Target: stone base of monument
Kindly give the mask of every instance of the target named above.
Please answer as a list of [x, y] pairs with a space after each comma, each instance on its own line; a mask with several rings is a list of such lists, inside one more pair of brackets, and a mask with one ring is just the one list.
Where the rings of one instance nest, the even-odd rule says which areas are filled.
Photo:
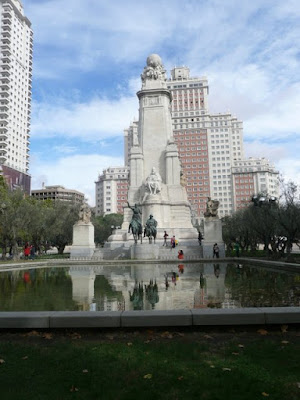
[[158, 244], [154, 244], [144, 243], [142, 245], [137, 243], [138, 244], [133, 244], [131, 247], [131, 259], [146, 260], [155, 260], [159, 259], [159, 248]]
[[[165, 231], [162, 227], [157, 230], [157, 235], [155, 243], [149, 244], [149, 241], [147, 237], [142, 237], [142, 245], [139, 238], [137, 245], [134, 241], [133, 235], [124, 229], [116, 229], [108, 239], [103, 248], [96, 248], [92, 259], [99, 260], [135, 259], [146, 260], [173, 260], [177, 259], [179, 249], [183, 249], [186, 259], [198, 259], [203, 257], [202, 246], [199, 246], [198, 237], [198, 231], [194, 228], [171, 228], [167, 229], [168, 237], [167, 242], [167, 246], [163, 246], [164, 242], [163, 236]], [[178, 242], [178, 245], [175, 249], [171, 249], [170, 241], [173, 234]]]
[[71, 248], [70, 255], [70, 259], [91, 259], [93, 255], [95, 250], [94, 235], [94, 227], [92, 223], [79, 222], [73, 226], [73, 242]]
[[225, 247], [222, 236], [222, 223], [220, 219], [216, 217], [209, 217], [204, 219], [204, 240], [202, 241], [203, 253], [203, 258], [213, 258], [213, 247], [216, 242], [219, 248], [219, 257], [224, 259], [225, 255]]

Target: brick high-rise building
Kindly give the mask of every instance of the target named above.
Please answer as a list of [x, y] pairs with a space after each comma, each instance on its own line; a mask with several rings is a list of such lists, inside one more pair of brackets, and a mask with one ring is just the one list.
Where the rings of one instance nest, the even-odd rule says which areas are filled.
[[20, 0], [0, 0], [0, 37], [1, 43], [0, 70], [1, 74], [0, 83], [0, 164], [2, 167], [2, 173], [7, 179], [8, 184], [13, 187], [18, 186], [29, 193], [30, 192], [29, 157], [29, 146], [30, 128], [32, 77], [32, 62], [33, 34], [30, 21], [24, 14], [22, 3]]
[[43, 185], [42, 189], [32, 190], [31, 195], [34, 198], [41, 201], [50, 200], [56, 201], [57, 200], [66, 202], [70, 203], [79, 204], [84, 203], [85, 198], [84, 194], [76, 190], [71, 189], [67, 189], [63, 186], [59, 185], [51, 186], [45, 186]]
[[[271, 195], [278, 196], [278, 187], [276, 183], [279, 173], [263, 159], [244, 160], [243, 137], [243, 123], [230, 113], [209, 113], [208, 100], [209, 89], [207, 77], [190, 77], [189, 67], [174, 67], [171, 72], [171, 77], [167, 82], [167, 87], [172, 93], [171, 113], [174, 139], [178, 147], [183, 175], [182, 182], [186, 187], [188, 198], [191, 204], [194, 216], [202, 218], [206, 207], [207, 197], [220, 200], [219, 216], [223, 217], [240, 208], [245, 198], [259, 191], [262, 187], [257, 183], [262, 178], [258, 172], [260, 168], [268, 170], [267, 185], [265, 191]], [[125, 165], [128, 165], [130, 150], [138, 134], [138, 121], [134, 121], [124, 132], [124, 151]], [[240, 191], [240, 184], [244, 179], [238, 179], [238, 171], [245, 169], [248, 162], [256, 164], [250, 175], [254, 183], [247, 188], [247, 195]]]
[[[233, 191], [231, 169], [234, 161], [243, 159], [243, 129], [242, 122], [229, 113], [210, 114], [208, 108], [208, 99], [209, 89], [207, 77], [190, 77], [189, 68], [184, 66], [172, 68], [171, 77], [167, 83], [167, 87], [171, 91], [173, 100], [171, 109], [174, 139], [178, 147], [188, 197], [194, 212], [198, 217], [202, 217], [206, 207], [207, 198], [211, 197], [220, 201], [219, 215], [222, 217], [229, 214], [233, 211]], [[128, 159], [128, 153], [133, 139], [129, 136], [134, 134], [137, 125], [137, 121], [126, 131], [125, 161]]]

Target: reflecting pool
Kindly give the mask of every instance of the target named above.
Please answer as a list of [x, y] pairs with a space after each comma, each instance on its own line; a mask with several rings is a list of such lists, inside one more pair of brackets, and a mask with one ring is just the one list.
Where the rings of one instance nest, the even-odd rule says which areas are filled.
[[107, 311], [130, 310], [167, 310], [201, 308], [279, 307], [300, 306], [300, 274], [268, 269], [241, 264], [211, 263], [197, 264], [156, 264], [101, 266], [80, 266], [37, 268], [0, 272], [0, 311]]

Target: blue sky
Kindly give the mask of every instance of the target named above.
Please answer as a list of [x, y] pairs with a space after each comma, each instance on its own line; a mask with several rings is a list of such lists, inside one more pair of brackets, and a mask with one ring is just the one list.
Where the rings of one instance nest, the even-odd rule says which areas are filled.
[[140, 75], [144, 67], [147, 56], [152, 53], [159, 53], [168, 72], [176, 65], [188, 65], [192, 76], [207, 76], [210, 85], [209, 108], [211, 112], [229, 111], [244, 122], [244, 139], [246, 156], [263, 156], [271, 160], [285, 177], [300, 183], [300, 4], [297, 0], [254, 0], [250, 2], [238, 0], [151, 0], [23, 0], [25, 15], [31, 20], [34, 33], [34, 56], [31, 149], [31, 160], [32, 188], [40, 188], [43, 181], [47, 185], [59, 184], [85, 192], [90, 204], [94, 206], [94, 182], [105, 167], [123, 164], [123, 131], [138, 114], [138, 101], [135, 92], [140, 89]]

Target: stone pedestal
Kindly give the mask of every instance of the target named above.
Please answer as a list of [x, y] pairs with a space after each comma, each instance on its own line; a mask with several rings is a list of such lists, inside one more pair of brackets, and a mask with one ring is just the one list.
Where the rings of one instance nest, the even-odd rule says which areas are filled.
[[221, 220], [217, 217], [209, 217], [204, 219], [204, 240], [202, 241], [203, 251], [203, 258], [213, 258], [213, 247], [216, 242], [219, 248], [219, 255], [221, 258], [225, 257], [225, 247], [222, 236], [222, 224]]
[[143, 245], [135, 244], [131, 246], [131, 259], [148, 260], [154, 260], [159, 258], [159, 246], [156, 244], [147, 244], [143, 243]]
[[94, 236], [94, 227], [92, 223], [77, 222], [73, 227], [73, 243], [71, 247], [71, 252], [70, 257], [71, 259], [84, 258], [92, 258], [95, 249]]

